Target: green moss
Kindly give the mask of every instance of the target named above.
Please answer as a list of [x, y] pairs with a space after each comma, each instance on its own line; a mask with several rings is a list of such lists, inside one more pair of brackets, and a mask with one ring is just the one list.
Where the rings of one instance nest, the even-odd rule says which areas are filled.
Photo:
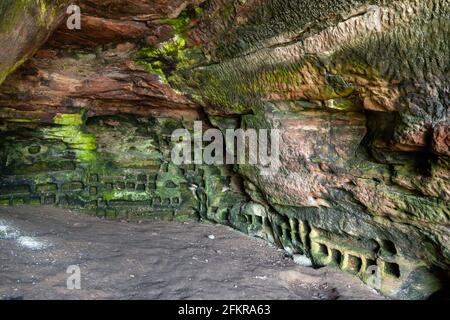
[[179, 18], [171, 19], [164, 19], [160, 21], [160, 23], [172, 26], [173, 27], [174, 27], [176, 33], [180, 33], [184, 31], [184, 30], [189, 24], [191, 20], [188, 16], [183, 14], [178, 17]]
[[190, 53], [192, 50], [187, 48], [186, 45], [185, 32], [192, 20], [197, 18], [203, 13], [203, 9], [198, 7], [194, 8], [189, 8], [181, 13], [179, 17], [174, 19], [165, 19], [160, 21], [160, 23], [170, 25], [174, 28], [174, 34], [172, 39], [160, 44], [156, 47], [143, 47], [139, 50], [136, 62], [140, 65], [144, 66], [147, 72], [160, 76], [162, 82], [167, 84], [169, 79], [174, 80], [174, 71], [185, 68], [187, 68], [195, 63], [195, 59], [190, 58]]
[[189, 59], [186, 53], [186, 41], [180, 34], [176, 34], [173, 39], [170, 40], [161, 44], [157, 47], [144, 47], [139, 50], [139, 55], [137, 61], [138, 64], [144, 66], [147, 72], [158, 75], [160, 76], [163, 83], [168, 83], [168, 78], [175, 70], [188, 67], [193, 64], [193, 60]]
[[[320, 101], [334, 100], [330, 107], [340, 110], [346, 111], [354, 108], [348, 100], [362, 85], [356, 80], [359, 76], [376, 82], [389, 80], [408, 81], [418, 75], [418, 70], [423, 70], [423, 74], [435, 74], [443, 80], [448, 63], [445, 59], [448, 55], [448, 22], [446, 8], [431, 8], [429, 1], [414, 4], [420, 9], [414, 19], [415, 23], [401, 23], [380, 33], [369, 33], [329, 52], [323, 58], [318, 55], [303, 55], [295, 60], [291, 60], [295, 54], [284, 60], [283, 50], [275, 50], [266, 46], [257, 51], [257, 43], [270, 33], [282, 34], [279, 28], [297, 28], [311, 19], [310, 15], [298, 15], [298, 12], [310, 12], [314, 6], [301, 5], [295, 13], [290, 6], [281, 5], [276, 7], [277, 24], [268, 28], [262, 28], [267, 22], [257, 15], [236, 32], [215, 40], [215, 45], [219, 47], [214, 53], [219, 63], [205, 66], [194, 70], [186, 75], [186, 82], [204, 102], [219, 106], [221, 111], [240, 113], [259, 106], [260, 100], [285, 100], [300, 99]], [[416, 57], [415, 59], [400, 59], [405, 56]], [[227, 59], [220, 55], [222, 49]], [[325, 23], [333, 24], [332, 18]], [[262, 25], [254, 24], [260, 19]], [[428, 39], [437, 39], [432, 43]], [[218, 19], [225, 19], [219, 15]]]
[[148, 200], [151, 199], [151, 195], [149, 193], [145, 192], [140, 192], [121, 190], [113, 190], [115, 191], [107, 192], [103, 193], [103, 198], [107, 201], [117, 200], [138, 201]]
[[57, 114], [53, 119], [55, 124], [61, 125], [74, 126], [78, 126], [83, 125], [85, 121], [84, 119], [84, 115], [82, 114]]
[[[67, 1], [63, 0], [57, 0], [53, 1], [45, 0], [0, 0], [0, 33], [7, 33], [17, 24], [17, 20], [26, 16], [20, 14], [27, 10], [28, 10], [31, 16], [35, 15], [33, 9], [37, 10], [35, 17], [38, 26], [47, 27], [53, 24], [54, 20], [56, 17], [56, 8]], [[8, 75], [12, 73], [26, 61], [32, 53], [29, 53], [24, 56], [12, 66], [4, 70], [0, 70], [0, 84], [5, 80]]]
[[86, 133], [84, 128], [85, 118], [84, 112], [77, 114], [57, 114], [54, 118], [54, 126], [41, 129], [45, 139], [59, 140], [68, 145], [75, 153], [78, 161], [88, 163], [96, 161], [96, 155], [95, 151], [97, 148], [95, 135], [87, 132]]
[[15, 119], [10, 119], [6, 120], [9, 122], [18, 123], [31, 123], [35, 121], [33, 119], [25, 118], [17, 118]]
[[[52, 24], [56, 17], [56, 8], [52, 2], [52, 4], [48, 4], [45, 0], [41, 0], [36, 4], [40, 6], [39, 7], [37, 20], [39, 25], [44, 27], [48, 27]], [[56, 1], [57, 3], [62, 1]]]
[[186, 42], [181, 36], [177, 34], [172, 40], [163, 43], [157, 48], [143, 48], [140, 50], [140, 54], [148, 58], [160, 57], [159, 58], [175, 55], [174, 54], [178, 57], [179, 51], [185, 49]]
[[193, 19], [198, 19], [203, 15], [204, 11], [201, 7], [189, 7], [181, 13], [177, 18], [160, 20], [159, 22], [163, 24], [170, 25], [174, 28], [176, 33], [179, 34], [183, 34], [186, 29], [189, 25]]
[[149, 73], [157, 75], [160, 77], [162, 83], [167, 84], [168, 82], [166, 76], [164, 72], [161, 68], [157, 67], [157, 64], [151, 63], [153, 62], [149, 62], [142, 60], [137, 61], [137, 64], [144, 66], [146, 71]]
[[204, 11], [204, 9], [200, 7], [196, 7], [194, 10], [196, 14], [196, 17], [199, 18], [203, 15]]
[[174, 221], [181, 222], [185, 222], [191, 220], [192, 220], [192, 215], [190, 214], [176, 214], [173, 218]]
[[64, 126], [60, 127], [55, 127], [49, 128], [44, 130], [46, 138], [53, 139], [58, 139], [70, 145], [71, 148], [78, 150], [82, 150], [89, 151], [96, 150], [96, 140], [94, 135], [88, 133], [82, 132], [78, 126]]
[[2, 0], [0, 3], [0, 32], [6, 32], [15, 25], [14, 24], [20, 16], [20, 13], [26, 10], [29, 10], [36, 7], [37, 12], [36, 19], [39, 26], [47, 27], [52, 24], [56, 16], [56, 10], [57, 6], [67, 1], [61, 0], [52, 1], [46, 0]]
[[27, 8], [30, 4], [34, 2], [33, 0], [2, 0], [0, 3], [0, 32], [7, 32], [14, 24], [19, 13]]
[[[5, 80], [8, 75], [14, 72], [23, 64], [28, 60], [28, 56], [25, 56], [17, 62], [12, 66], [6, 70], [2, 72], [0, 72], [0, 85]], [[1, 29], [0, 31], [1, 33]]]
[[12, 205], [16, 206], [17, 205], [22, 205], [24, 204], [24, 200], [20, 198], [16, 198], [18, 199], [13, 199], [12, 201]]
[[29, 204], [34, 206], [39, 205], [41, 204], [40, 199], [36, 198], [32, 198], [34, 199], [31, 199], [28, 201], [28, 205]]
[[338, 110], [343, 111], [347, 111], [354, 110], [358, 109], [358, 108], [352, 100], [348, 99], [331, 99], [333, 100], [328, 100], [325, 102], [327, 107], [329, 108]]

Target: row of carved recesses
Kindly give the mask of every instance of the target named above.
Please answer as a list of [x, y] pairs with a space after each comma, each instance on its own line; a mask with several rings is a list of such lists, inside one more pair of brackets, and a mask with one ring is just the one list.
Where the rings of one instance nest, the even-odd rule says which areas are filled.
[[316, 266], [334, 266], [359, 277], [364, 281], [372, 285], [373, 283], [373, 276], [376, 274], [385, 279], [401, 282], [403, 280], [402, 271], [402, 258], [400, 258], [395, 245], [391, 240], [367, 240], [371, 246], [360, 247], [350, 245], [362, 241], [347, 237], [346, 241], [338, 240], [333, 242], [333, 237], [342, 238], [342, 236], [334, 235], [329, 232], [313, 226], [307, 221], [287, 217], [277, 214], [270, 218], [266, 217], [262, 217], [246, 214], [245, 217], [250, 228], [254, 231], [254, 235], [257, 235], [270, 241], [279, 243], [290, 253], [295, 253], [308, 254], [312, 259]]
[[[190, 184], [187, 180], [183, 182], [177, 182], [170, 179], [173, 175], [181, 177], [186, 176], [195, 177], [196, 187], [205, 188], [204, 170], [194, 165], [187, 165], [178, 168], [176, 173], [170, 172], [167, 162], [161, 165], [149, 166], [146, 170], [132, 169], [124, 169], [122, 175], [114, 176], [106, 176], [94, 173], [87, 176], [83, 170], [69, 171], [45, 172], [40, 174], [40, 178], [19, 176], [9, 176], [0, 180], [0, 205], [18, 205], [22, 204], [41, 205], [53, 205], [91, 209], [101, 216], [114, 217], [116, 213], [131, 210], [138, 213], [148, 213], [155, 216], [159, 213], [166, 211], [173, 213], [184, 209], [183, 192], [190, 194]], [[222, 184], [230, 187], [231, 177], [218, 175]], [[80, 194], [86, 202], [82, 203], [75, 201]], [[106, 199], [105, 195], [115, 193], [114, 199]], [[129, 195], [140, 195], [140, 200], [134, 199]], [[120, 194], [125, 194], [122, 199]], [[165, 196], [160, 196], [161, 192]]]
[[[117, 191], [119, 192], [123, 191], [129, 193], [147, 193], [150, 195], [157, 191], [157, 173], [139, 173], [135, 175], [119, 176], [101, 176], [97, 174], [91, 174], [87, 179], [83, 179], [83, 174], [78, 175], [76, 180], [70, 181], [64, 181], [64, 174], [61, 172], [48, 173], [48, 179], [56, 182], [51, 182], [36, 184], [32, 178], [26, 179], [19, 177], [16, 179], [9, 177], [7, 181], [1, 181], [0, 194], [0, 204], [7, 205], [27, 204], [38, 205], [66, 205], [70, 206], [72, 198], [78, 194], [80, 194], [91, 200], [87, 206], [102, 207], [148, 206], [153, 207], [172, 209], [180, 206], [183, 201], [179, 195], [165, 198], [158, 196], [150, 197], [144, 201], [133, 201], [105, 200], [101, 197], [106, 193]], [[165, 188], [174, 189], [185, 187], [170, 180], [166, 180], [161, 187]]]
[[334, 243], [321, 241], [318, 241], [311, 241], [311, 253], [322, 265], [332, 265], [337, 266], [343, 270], [354, 274], [358, 274], [362, 276], [372, 275], [375, 271], [374, 267], [380, 268], [382, 275], [395, 278], [400, 278], [401, 276], [399, 263], [394, 262], [390, 262], [369, 253], [367, 254], [360, 253], [356, 251], [337, 248]]

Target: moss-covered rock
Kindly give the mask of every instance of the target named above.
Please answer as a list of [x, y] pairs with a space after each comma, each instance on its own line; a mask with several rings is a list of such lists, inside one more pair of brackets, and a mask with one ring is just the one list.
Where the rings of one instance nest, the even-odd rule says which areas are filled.
[[63, 13], [65, 13], [65, 6], [70, 2], [65, 0], [52, 1], [48, 0], [4, 0], [0, 5], [0, 46], [9, 49], [0, 51], [0, 84], [4, 81], [7, 76], [14, 71], [36, 51], [44, 42], [58, 24]]

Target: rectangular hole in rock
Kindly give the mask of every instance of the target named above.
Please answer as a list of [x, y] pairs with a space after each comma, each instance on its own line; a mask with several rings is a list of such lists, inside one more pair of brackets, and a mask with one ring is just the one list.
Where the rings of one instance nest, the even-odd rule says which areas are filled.
[[56, 184], [41, 184], [36, 187], [36, 191], [39, 193], [54, 192], [56, 192], [58, 188]]
[[147, 180], [147, 176], [145, 174], [141, 174], [137, 176], [137, 181], [142, 182], [146, 182]]
[[67, 192], [74, 191], [80, 191], [84, 189], [84, 184], [81, 182], [69, 182], [64, 184], [62, 190]]
[[388, 254], [393, 255], [397, 254], [397, 250], [394, 243], [392, 241], [388, 240], [381, 240], [381, 247], [384, 252]]
[[288, 240], [290, 242], [292, 242], [291, 232], [289, 228], [284, 228], [283, 230], [283, 234], [284, 238]]
[[319, 243], [318, 246], [318, 253], [322, 255], [328, 256], [329, 252], [327, 246], [323, 244]]
[[[62, 196], [59, 198], [59, 202], [58, 205], [64, 206], [69, 204], [69, 203], [66, 196]], [[32, 202], [33, 200], [33, 202], [37, 200], [33, 199]]]
[[371, 259], [367, 259], [366, 271], [370, 269], [371, 269], [371, 267], [377, 266], [377, 264], [375, 260]]
[[56, 200], [56, 196], [54, 195], [50, 195], [52, 196], [48, 196], [44, 198], [44, 204], [46, 205], [50, 205], [55, 204]]
[[400, 268], [398, 264], [394, 263], [385, 262], [384, 267], [384, 272], [388, 275], [398, 278], [400, 278], [401, 274], [400, 273]]
[[274, 233], [275, 231], [276, 236], [281, 236], [282, 234], [282, 230], [280, 226], [278, 224], [274, 223], [273, 228]]
[[337, 263], [335, 264], [340, 265], [342, 261], [342, 254], [339, 250], [335, 249], [331, 249], [331, 256], [332, 262]]
[[98, 191], [97, 187], [90, 187], [89, 189], [89, 193], [92, 195], [96, 195], [98, 192]]
[[125, 189], [125, 183], [123, 182], [117, 182], [115, 185], [117, 189], [121, 190]]
[[157, 197], [153, 199], [153, 205], [161, 205], [162, 202], [160, 197]]
[[254, 216], [253, 223], [258, 225], [262, 225], [263, 224], [263, 220], [262, 217], [258, 216]]
[[354, 255], [349, 255], [348, 258], [348, 269], [351, 271], [356, 273], [360, 271], [362, 264], [362, 260], [360, 257], [352, 256]]
[[8, 186], [0, 187], [0, 195], [23, 194], [26, 193], [30, 193], [30, 189], [28, 185], [17, 185], [15, 186]]
[[291, 236], [296, 243], [301, 243], [301, 240], [298, 232], [299, 228], [299, 223], [297, 219], [291, 219], [291, 228], [292, 228], [291, 232]]

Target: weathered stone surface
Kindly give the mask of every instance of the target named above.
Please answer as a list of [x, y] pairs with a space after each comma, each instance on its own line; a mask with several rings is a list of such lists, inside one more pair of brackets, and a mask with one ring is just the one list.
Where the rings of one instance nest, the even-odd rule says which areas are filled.
[[48, 44], [54, 47], [60, 47], [69, 44], [73, 46], [77, 45], [82, 46], [95, 46], [111, 43], [118, 43], [131, 40], [141, 39], [151, 32], [145, 23], [141, 22], [115, 20], [92, 16], [82, 15], [81, 20], [82, 30], [69, 30], [63, 24], [55, 33]]
[[187, 8], [190, 5], [199, 5], [206, 0], [154, 0], [150, 1], [144, 0], [80, 0], [80, 4], [82, 11], [88, 14], [104, 17], [110, 19], [133, 20], [139, 20], [146, 21], [171, 18], [177, 18], [183, 10]]
[[446, 156], [450, 156], [450, 122], [446, 121], [448, 122], [439, 123], [434, 127], [433, 134], [433, 151], [437, 154], [445, 155]]
[[37, 49], [43, 44], [58, 25], [65, 11], [65, 5], [70, 1], [62, 0], [53, 1], [47, 0], [5, 0], [0, 3], [0, 46], [3, 50], [0, 50], [0, 85], [8, 75], [14, 71], [25, 61], [32, 56]]
[[137, 64], [134, 60], [136, 53], [136, 46], [131, 43], [125, 43], [104, 51], [76, 51], [70, 52], [53, 49], [42, 50], [19, 71], [8, 79], [3, 86], [3, 91], [0, 95], [0, 106], [5, 110], [0, 117], [7, 120], [22, 117], [32, 120], [51, 122], [55, 114], [75, 112], [81, 108], [87, 110], [89, 116], [98, 115], [114, 114], [126, 112], [141, 115], [159, 115], [193, 119], [198, 118], [198, 108], [181, 94], [177, 93], [169, 86], [161, 82], [160, 76], [146, 72], [143, 67]]
[[[435, 265], [448, 274], [449, 264], [448, 148], [449, 84], [448, 79], [450, 26], [447, 18], [450, 8], [446, 1], [314, 1], [254, 1], [241, 2], [212, 1], [196, 29], [190, 33], [190, 43], [202, 46], [205, 57], [204, 64], [184, 71], [186, 81], [178, 86], [196, 97], [210, 116], [241, 116], [244, 128], [281, 128], [283, 140], [281, 152], [282, 169], [272, 175], [262, 175], [259, 166], [239, 166], [239, 171], [246, 180], [247, 191], [255, 201], [264, 202], [282, 216], [272, 221], [278, 231], [279, 244], [293, 252], [307, 249], [316, 264], [336, 264], [368, 280], [364, 273], [369, 263], [383, 270], [384, 283], [380, 290], [395, 297], [420, 296], [433, 288], [436, 283], [425, 275]], [[364, 249], [373, 239], [379, 246], [388, 241], [396, 246], [395, 259], [390, 260], [376, 248]], [[429, 279], [422, 293], [409, 291], [403, 287], [422, 277]], [[308, 229], [301, 240], [301, 229]], [[360, 244], [353, 241], [365, 238]], [[422, 246], [413, 243], [431, 243]]]
[[160, 117], [112, 116], [91, 117], [86, 123], [86, 117], [81, 114], [56, 114], [51, 125], [27, 128], [26, 124], [16, 124], [16, 128], [1, 135], [1, 157], [0, 203], [4, 205], [25, 204], [56, 205], [78, 209], [102, 217], [125, 219], [129, 216], [148, 218], [174, 220], [184, 220], [190, 218], [209, 219], [226, 224], [230, 223], [228, 219], [228, 211], [234, 206], [245, 205], [248, 199], [233, 181], [234, 174], [228, 167], [186, 166], [178, 167], [171, 163], [170, 155], [173, 144], [170, 138], [173, 128], [184, 127], [183, 121]]

